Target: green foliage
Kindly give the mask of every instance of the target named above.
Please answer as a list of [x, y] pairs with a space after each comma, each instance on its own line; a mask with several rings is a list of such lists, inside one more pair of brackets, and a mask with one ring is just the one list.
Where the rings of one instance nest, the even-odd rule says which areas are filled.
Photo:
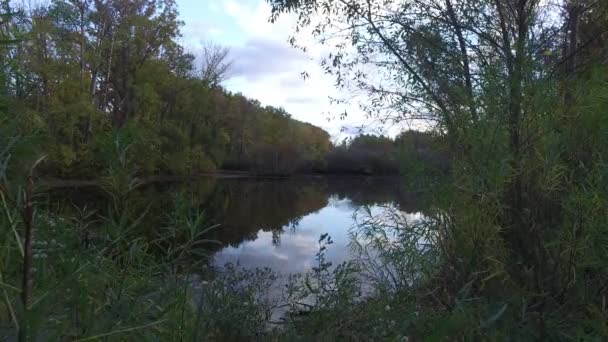
[[108, 181], [109, 207], [99, 209], [65, 206], [64, 202], [37, 202], [38, 209], [35, 219], [35, 239], [32, 244], [33, 255], [32, 274], [32, 295], [26, 311], [20, 304], [18, 287], [9, 284], [18, 284], [20, 277], [20, 237], [24, 223], [19, 218], [19, 214], [8, 200], [8, 193], [3, 191], [1, 224], [7, 234], [2, 234], [2, 278], [3, 292], [2, 313], [13, 312], [10, 316], [1, 316], [3, 324], [0, 334], [5, 339], [13, 339], [19, 326], [29, 338], [60, 339], [76, 339], [109, 336], [123, 340], [159, 337], [178, 340], [194, 330], [196, 313], [193, 304], [192, 275], [207, 255], [201, 252], [212, 242], [205, 238], [211, 228], [203, 214], [191, 209], [182, 197], [175, 198], [174, 209], [167, 218], [159, 217], [163, 229], [157, 232], [148, 230], [151, 215], [148, 204], [139, 199], [134, 191], [122, 192], [118, 180]]
[[330, 173], [365, 174], [371, 175], [376, 174], [401, 174], [407, 178], [408, 185], [414, 188], [420, 188], [435, 178], [446, 175], [450, 167], [449, 152], [445, 149], [443, 140], [431, 132], [405, 131], [393, 139], [383, 136], [363, 134], [350, 139], [346, 139], [339, 145], [330, 150], [327, 155], [324, 170]]
[[[377, 2], [361, 0], [331, 1], [270, 0], [274, 21], [283, 13], [293, 13], [297, 19], [295, 35], [291, 43], [298, 46], [299, 33], [307, 31], [321, 43], [332, 46], [323, 64], [341, 88], [367, 93], [362, 107], [370, 116], [383, 122], [427, 119], [451, 158], [450, 174], [430, 182], [436, 213], [432, 215], [434, 261], [413, 288], [404, 291], [420, 312], [409, 332], [418, 339], [500, 340], [602, 340], [608, 337], [605, 323], [608, 313], [603, 299], [606, 286], [606, 250], [600, 246], [605, 240], [601, 227], [607, 224], [606, 205], [606, 86], [606, 36], [596, 29], [606, 24], [606, 5], [591, 1], [559, 1], [560, 13], [543, 1], [395, 1]], [[391, 255], [392, 245], [381, 239], [381, 255]], [[429, 173], [409, 163], [408, 173]], [[400, 239], [397, 247], [409, 246]], [[361, 70], [374, 70], [372, 76]], [[392, 261], [410, 259], [389, 257]]]
[[330, 145], [328, 134], [319, 128], [294, 120], [282, 109], [266, 107], [239, 94], [232, 94], [195, 73], [194, 57], [178, 44], [180, 26], [174, 1], [149, 0], [136, 2], [86, 1], [73, 0], [37, 5], [16, 17], [8, 16], [3, 24], [7, 29], [7, 36], [20, 36], [24, 39], [2, 47], [0, 59], [9, 74], [3, 76], [3, 102], [11, 104], [8, 114], [17, 118], [14, 122], [25, 136], [36, 134], [40, 137], [35, 150], [49, 156], [41, 169], [46, 175], [64, 178], [101, 178], [114, 156], [112, 145], [118, 134], [129, 147], [129, 169], [141, 175], [164, 174], [189, 175], [212, 171], [223, 166], [264, 173], [290, 173], [303, 169], [310, 170], [320, 166]]
[[198, 298], [195, 329], [192, 333], [194, 339], [204, 339], [236, 341], [246, 339], [252, 339], [263, 334], [275, 304], [269, 294], [278, 278], [270, 269], [260, 269], [253, 271], [243, 270], [229, 264], [211, 281], [202, 281], [201, 286], [200, 298]]
[[[3, 339], [236, 340], [260, 338], [351, 340], [509, 340], [604, 340], [608, 337], [606, 298], [608, 260], [606, 231], [608, 200], [608, 108], [605, 41], [606, 7], [602, 2], [562, 1], [564, 12], [542, 17], [544, 2], [440, 1], [430, 0], [406, 2], [271, 0], [274, 21], [283, 12], [296, 12], [298, 31], [313, 25], [313, 36], [322, 39], [339, 38], [324, 64], [344, 90], [351, 86], [368, 93], [369, 101], [361, 107], [376, 120], [431, 118], [433, 133], [405, 132], [394, 140], [364, 135], [332, 151], [326, 131], [292, 119], [286, 112], [228, 92], [191, 73], [193, 57], [177, 44], [180, 24], [173, 0], [145, 1], [58, 1], [14, 16], [7, 1], [2, 6], [0, 141], [0, 335]], [[290, 277], [287, 283], [287, 312], [282, 322], [274, 322], [270, 291], [278, 279], [270, 270], [247, 271], [228, 266], [214, 276], [202, 266], [215, 241], [209, 237], [214, 228], [202, 210], [182, 196], [173, 197], [170, 208], [146, 200], [140, 191], [141, 176], [160, 173], [195, 174], [226, 166], [260, 173], [287, 174], [298, 171], [340, 169], [366, 173], [401, 170], [411, 178], [408, 183], [428, 190], [434, 203], [423, 220], [405, 220], [396, 209], [390, 217], [373, 217], [368, 210], [353, 233], [353, 248], [362, 257], [356, 262], [334, 266], [324, 257], [331, 240], [327, 234], [320, 238], [316, 266], [309, 273]], [[60, 176], [85, 175], [102, 179], [103, 193], [95, 210], [42, 200], [35, 190], [37, 171]], [[372, 78], [361, 71], [371, 67], [378, 71]], [[282, 329], [269, 329], [269, 323], [282, 323]], [[332, 35], [335, 26], [341, 27], [341, 35]], [[583, 44], [579, 37], [594, 37]]]

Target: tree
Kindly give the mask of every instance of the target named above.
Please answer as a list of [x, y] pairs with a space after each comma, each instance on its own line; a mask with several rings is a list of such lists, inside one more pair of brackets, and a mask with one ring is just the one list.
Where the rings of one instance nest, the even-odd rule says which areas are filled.
[[[449, 136], [461, 157], [468, 158], [466, 152], [472, 148], [470, 138], [472, 132], [478, 129], [479, 120], [498, 122], [500, 128], [508, 131], [512, 180], [509, 201], [513, 226], [522, 226], [518, 218], [522, 211], [522, 182], [520, 178], [523, 159], [530, 146], [522, 146], [532, 133], [525, 130], [535, 118], [529, 116], [523, 99], [543, 95], [554, 96], [549, 87], [542, 88], [547, 82], [546, 76], [553, 67], [539, 51], [556, 51], [555, 36], [566, 33], [564, 25], [568, 19], [563, 17], [557, 22], [542, 19], [542, 12], [555, 13], [550, 5], [534, 0], [457, 1], [442, 0], [384, 1], [355, 0], [324, 1], [270, 0], [273, 9], [272, 20], [276, 20], [281, 13], [295, 12], [298, 18], [297, 30], [303, 30], [313, 23], [312, 32], [322, 44], [333, 44], [332, 51], [323, 62], [327, 70], [336, 75], [338, 86], [353, 86], [369, 93], [369, 100], [363, 106], [371, 116], [381, 116], [388, 112], [396, 120], [423, 118], [434, 123]], [[322, 20], [310, 20], [319, 12]], [[570, 24], [570, 37], [577, 35]], [[590, 11], [595, 4], [585, 10]]]
[[[559, 317], [566, 310], [579, 310], [581, 303], [598, 308], [600, 304], [587, 298], [606, 286], [600, 268], [586, 266], [584, 253], [564, 257], [563, 251], [582, 244], [599, 253], [583, 241], [596, 238], [593, 226], [603, 220], [593, 208], [607, 199], [603, 194], [591, 201], [583, 196], [604, 192], [606, 183], [591, 175], [602, 173], [608, 151], [602, 147], [606, 136], [601, 92], [606, 90], [606, 54], [600, 42], [605, 40], [606, 7], [602, 1], [569, 0], [551, 1], [529, 0], [418, 0], [396, 1], [346, 0], [269, 0], [273, 10], [271, 19], [275, 20], [284, 13], [293, 13], [297, 19], [296, 32], [311, 32], [320, 44], [331, 44], [330, 52], [322, 65], [335, 76], [339, 87], [366, 91], [369, 98], [361, 105], [371, 116], [399, 121], [420, 119], [449, 141], [453, 164], [450, 181], [437, 197], [444, 205], [438, 215], [440, 271], [430, 286], [442, 299], [432, 302], [449, 312], [462, 303], [461, 290], [490, 303], [507, 303], [518, 312], [530, 312], [529, 324], [540, 339], [550, 337], [559, 326], [548, 327], [550, 317]], [[476, 274], [490, 274], [498, 280], [494, 288]], [[504, 284], [513, 284], [514, 291], [505, 296]], [[583, 219], [581, 208], [587, 208], [592, 220]], [[572, 280], [585, 269], [589, 278]], [[572, 226], [578, 219], [580, 229], [573, 233]], [[580, 322], [594, 319], [581, 313]], [[298, 41], [295, 35], [292, 41], [297, 47]]]
[[228, 48], [209, 42], [204, 44], [202, 51], [201, 79], [211, 87], [217, 87], [229, 77], [233, 66], [233, 61], [230, 60], [229, 55], [230, 50]]
[[6, 76], [3, 83], [10, 106], [8, 116], [14, 116], [25, 134], [35, 134], [42, 140], [37, 148], [50, 155], [43, 167], [48, 174], [65, 177], [92, 178], [100, 175], [107, 165], [115, 163], [117, 140], [123, 146], [128, 146], [128, 156], [120, 156], [133, 171], [144, 174], [162, 172], [184, 174], [211, 170], [225, 165], [247, 170], [254, 169], [254, 153], [263, 150], [276, 157], [268, 159], [270, 173], [280, 165], [288, 165], [292, 171], [309, 162], [323, 160], [329, 145], [327, 132], [294, 120], [282, 109], [262, 106], [258, 101], [228, 92], [219, 85], [229, 74], [231, 63], [228, 59], [228, 49], [209, 43], [205, 49], [206, 65], [200, 75], [195, 75], [194, 56], [177, 42], [181, 23], [178, 19], [175, 3], [171, 0], [117, 1], [95, 0], [63, 0], [35, 6], [12, 16], [2, 16], [1, 30], [15, 44], [1, 47], [1, 56]]

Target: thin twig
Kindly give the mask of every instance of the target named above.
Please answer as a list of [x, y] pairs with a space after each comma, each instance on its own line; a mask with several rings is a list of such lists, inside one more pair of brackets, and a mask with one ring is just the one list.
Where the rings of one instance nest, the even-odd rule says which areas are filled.
[[99, 339], [103, 337], [105, 337], [117, 334], [122, 333], [143, 329], [157, 325], [167, 321], [167, 319], [163, 319], [155, 322], [150, 323], [145, 325], [128, 328], [101, 334], [88, 337], [82, 339], [78, 339], [73, 342], [89, 341]]

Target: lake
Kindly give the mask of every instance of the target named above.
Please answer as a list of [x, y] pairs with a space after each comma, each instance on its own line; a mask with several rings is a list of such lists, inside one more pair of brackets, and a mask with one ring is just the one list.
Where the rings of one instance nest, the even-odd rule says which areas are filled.
[[[372, 265], [377, 259], [379, 249], [369, 248], [363, 259], [352, 247], [353, 240], [360, 244], [368, 240], [360, 234], [370, 221], [379, 223], [377, 233], [382, 237], [381, 250], [390, 253], [404, 249], [422, 250], [426, 241], [417, 242], [409, 224], [402, 224], [424, 219], [421, 195], [407, 190], [399, 178], [349, 177], [298, 177], [283, 179], [265, 179], [230, 176], [218, 176], [172, 182], [167, 181], [141, 186], [124, 198], [117, 214], [112, 214], [112, 205], [105, 208], [108, 195], [92, 189], [57, 189], [49, 193], [48, 204], [58, 211], [98, 213], [100, 218], [91, 221], [90, 234], [83, 235], [85, 243], [107, 240], [106, 225], [110, 217], [121, 217], [125, 211], [130, 219], [145, 213], [136, 236], [155, 242], [168, 226], [179, 228], [172, 217], [176, 213], [182, 213], [185, 207], [186, 216], [204, 212], [206, 225], [212, 225], [216, 227], [206, 232], [204, 238], [219, 243], [205, 243], [202, 253], [208, 257], [194, 256], [197, 270], [190, 273], [192, 286], [199, 295], [203, 285], [216, 276], [230, 275], [224, 267], [227, 263], [246, 269], [269, 268], [277, 278], [261, 295], [260, 302], [267, 302], [274, 322], [278, 320], [286, 313], [285, 285], [290, 282], [289, 275], [306, 273], [317, 266], [316, 256], [319, 250], [319, 237], [328, 233], [333, 242], [325, 252], [325, 260], [335, 265], [351, 260], [357, 260], [372, 267], [367, 269], [372, 273], [361, 273], [361, 294], [365, 295], [376, 280], [395, 286], [411, 281], [420, 272], [401, 257], [391, 259], [384, 266]], [[219, 272], [209, 272], [208, 265]]]
[[[210, 249], [211, 266], [220, 267], [230, 263], [249, 269], [267, 267], [280, 274], [301, 273], [310, 270], [315, 264], [315, 256], [319, 249], [319, 236], [329, 234], [333, 242], [326, 252], [326, 259], [334, 264], [354, 259], [351, 249], [352, 236], [362, 222], [370, 217], [388, 217], [396, 214], [409, 221], [421, 219], [422, 205], [418, 194], [407, 190], [398, 177], [304, 177], [269, 179], [232, 176], [218, 176], [178, 182], [166, 182], [144, 187], [138, 193], [141, 204], [139, 211], [145, 210], [145, 203], [151, 203], [151, 208], [146, 216], [146, 226], [161, 227], [167, 214], [166, 209], [172, 206], [176, 195], [186, 196], [190, 206], [205, 212], [208, 224], [218, 225], [205, 237], [220, 243], [206, 246]], [[96, 208], [97, 212], [104, 212], [99, 193], [86, 190], [58, 189], [52, 192], [50, 203], [62, 203], [71, 208], [75, 202], [82, 207]], [[154, 229], [148, 232], [155, 237]]]
[[224, 178], [201, 180], [196, 186], [204, 188], [205, 195], [200, 204], [208, 213], [212, 221], [219, 225], [212, 233], [214, 239], [223, 243], [213, 254], [212, 264], [219, 267], [231, 263], [246, 268], [259, 268], [268, 267], [281, 274], [306, 272], [315, 266], [315, 256], [319, 249], [319, 236], [328, 233], [334, 242], [326, 251], [326, 258], [334, 264], [350, 260], [355, 257], [350, 247], [353, 229], [368, 216], [382, 216], [388, 211], [414, 219], [421, 216], [416, 196], [402, 189], [397, 178], [311, 178], [300, 179], [280, 179]]

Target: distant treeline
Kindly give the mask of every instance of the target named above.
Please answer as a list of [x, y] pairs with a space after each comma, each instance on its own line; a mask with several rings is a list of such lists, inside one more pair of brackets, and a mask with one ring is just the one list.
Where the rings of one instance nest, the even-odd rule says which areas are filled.
[[411, 174], [420, 168], [431, 169], [441, 172], [447, 171], [449, 167], [449, 157], [442, 139], [434, 134], [430, 133], [410, 130], [401, 133], [394, 139], [385, 136], [367, 135], [361, 135], [337, 145], [327, 154], [324, 172], [331, 173], [370, 174], [393, 174], [402, 173]]
[[282, 109], [261, 105], [258, 101], [228, 92], [219, 85], [231, 66], [226, 49], [209, 44], [200, 53], [202, 61], [195, 64], [195, 57], [178, 44], [180, 25], [174, 0], [155, 1], [54, 1], [27, 9], [12, 9], [5, 3], [5, 12], [14, 14], [2, 18], [2, 40], [10, 43], [1, 47], [2, 76], [0, 83], [3, 105], [0, 111], [0, 122], [10, 133], [29, 138], [30, 148], [48, 156], [38, 172], [60, 177], [94, 178], [101, 175], [114, 164], [120, 163], [137, 174], [194, 174], [224, 168], [238, 169], [259, 172], [288, 173], [300, 169], [320, 169], [330, 147], [329, 134], [320, 128], [293, 119]]
[[307, 174], [312, 173], [331, 174], [374, 175], [419, 174], [422, 170], [444, 173], [449, 169], [449, 156], [443, 139], [433, 133], [409, 130], [401, 133], [395, 138], [378, 135], [365, 134], [345, 139], [337, 145], [330, 144], [328, 140], [315, 150], [315, 154], [303, 154], [287, 145], [277, 145], [269, 144], [262, 146], [255, 146], [241, 157], [223, 164], [223, 169], [245, 171], [256, 174], [269, 175]]
[[29, 138], [30, 148], [48, 157], [38, 171], [50, 176], [69, 178], [97, 178], [117, 163], [137, 174], [195, 174], [223, 169], [246, 171], [258, 174], [284, 175], [298, 173], [394, 174], [407, 168], [404, 163], [417, 159], [445, 165], [440, 155], [432, 151], [437, 139], [426, 133], [406, 132], [394, 139], [369, 135], [360, 136], [332, 147], [329, 134], [321, 128], [294, 119], [283, 109], [262, 105], [257, 101], [227, 91], [219, 84], [227, 77], [231, 64], [227, 49], [208, 44], [200, 52], [200, 64], [195, 63], [195, 57], [178, 44], [180, 26], [174, 1], [161, 1], [94, 1], [89, 2], [55, 1], [25, 10], [16, 10], [3, 24], [5, 39], [11, 43], [2, 47], [3, 75], [0, 84], [4, 105], [0, 120], [10, 131]]

